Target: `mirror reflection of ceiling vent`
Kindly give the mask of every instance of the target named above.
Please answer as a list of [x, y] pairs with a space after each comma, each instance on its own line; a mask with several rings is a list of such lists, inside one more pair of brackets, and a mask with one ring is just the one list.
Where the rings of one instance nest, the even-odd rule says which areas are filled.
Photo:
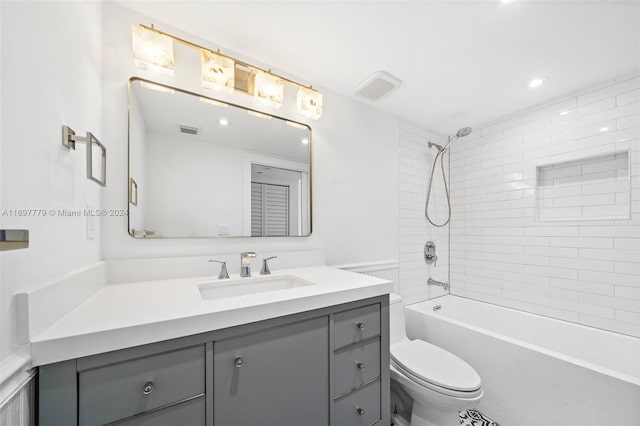
[[387, 95], [397, 89], [401, 84], [401, 80], [384, 71], [377, 71], [361, 82], [355, 92], [357, 95], [372, 101], [376, 101]]
[[199, 128], [180, 124], [179, 127], [181, 133], [183, 133], [191, 135], [198, 135], [199, 131]]

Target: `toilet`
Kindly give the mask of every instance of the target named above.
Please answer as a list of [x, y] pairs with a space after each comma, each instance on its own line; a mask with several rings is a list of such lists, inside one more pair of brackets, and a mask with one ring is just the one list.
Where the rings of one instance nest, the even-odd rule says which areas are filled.
[[402, 298], [396, 294], [390, 294], [390, 377], [414, 400], [411, 412], [411, 426], [447, 426], [460, 424], [458, 411], [476, 407], [483, 395], [480, 376], [470, 365], [452, 353], [422, 340], [409, 340], [406, 334]]

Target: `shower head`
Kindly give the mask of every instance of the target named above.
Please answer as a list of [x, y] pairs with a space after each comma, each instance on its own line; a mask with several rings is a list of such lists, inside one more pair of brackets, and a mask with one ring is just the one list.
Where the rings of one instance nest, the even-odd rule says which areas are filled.
[[470, 127], [464, 127], [459, 130], [458, 131], [454, 137], [449, 137], [447, 144], [443, 147], [438, 148], [441, 152], [445, 151], [448, 147], [455, 139], [467, 136], [472, 132], [472, 128]]

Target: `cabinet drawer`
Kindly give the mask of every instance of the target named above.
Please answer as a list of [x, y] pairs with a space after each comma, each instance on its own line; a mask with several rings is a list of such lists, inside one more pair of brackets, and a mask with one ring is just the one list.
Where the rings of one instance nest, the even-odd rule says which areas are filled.
[[380, 334], [380, 306], [376, 304], [339, 313], [334, 315], [334, 347], [335, 349], [373, 337]]
[[373, 424], [381, 419], [381, 394], [380, 381], [376, 381], [335, 401], [334, 411], [335, 415], [335, 426], [368, 426]]
[[[84, 426], [101, 425], [138, 414], [205, 393], [205, 368], [204, 345], [137, 359], [86, 371], [79, 374], [79, 424]], [[147, 383], [151, 384], [145, 389]]]
[[157, 410], [147, 414], [143, 414], [129, 419], [108, 424], [108, 426], [174, 426], [178, 425], [185, 426], [205, 426], [205, 397], [201, 396], [194, 399], [187, 401], [165, 408]]
[[364, 383], [366, 383], [380, 376], [380, 342], [378, 338], [373, 341], [353, 347], [335, 354], [334, 363], [334, 392], [337, 397]]

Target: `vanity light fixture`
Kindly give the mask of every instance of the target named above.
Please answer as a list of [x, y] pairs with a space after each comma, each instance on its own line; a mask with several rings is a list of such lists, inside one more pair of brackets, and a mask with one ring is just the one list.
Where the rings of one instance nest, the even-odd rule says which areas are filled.
[[201, 70], [202, 86], [206, 88], [222, 91], [229, 93], [233, 93], [235, 86], [235, 61], [225, 56], [209, 51], [203, 50], [201, 56]]
[[254, 99], [264, 104], [269, 105], [277, 109], [282, 106], [284, 98], [284, 80], [270, 72], [258, 71], [255, 76], [254, 83]]
[[323, 113], [323, 99], [322, 94], [310, 88], [299, 88], [297, 95], [297, 110], [299, 114], [312, 119], [317, 119], [321, 117]]
[[171, 37], [140, 26], [133, 25], [132, 30], [132, 41], [135, 64], [137, 68], [141, 69], [154, 71], [166, 76], [174, 77], [174, 66], [173, 43]]
[[247, 63], [220, 52], [220, 50], [214, 51], [157, 29], [153, 25], [149, 26], [141, 24], [133, 27], [132, 33], [134, 56], [137, 66], [142, 69], [156, 71], [168, 76], [174, 77], [173, 41], [201, 52], [201, 81], [203, 87], [225, 91], [229, 93], [241, 92], [251, 96], [258, 101], [276, 108], [280, 108], [284, 101], [284, 84], [298, 87], [297, 109], [300, 114], [308, 118], [317, 119], [321, 117], [323, 112], [322, 95], [310, 86], [306, 86], [259, 67]]

